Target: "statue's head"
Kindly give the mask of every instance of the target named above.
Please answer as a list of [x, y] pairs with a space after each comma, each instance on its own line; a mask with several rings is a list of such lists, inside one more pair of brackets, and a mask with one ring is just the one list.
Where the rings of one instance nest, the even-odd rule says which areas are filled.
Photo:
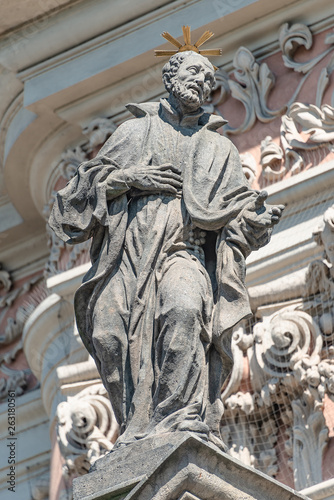
[[192, 51], [185, 51], [174, 54], [170, 59], [163, 67], [162, 72], [163, 82], [168, 93], [173, 94], [185, 106], [192, 110], [198, 109], [205, 101], [209, 96], [215, 83], [214, 72], [214, 67], [207, 58]]

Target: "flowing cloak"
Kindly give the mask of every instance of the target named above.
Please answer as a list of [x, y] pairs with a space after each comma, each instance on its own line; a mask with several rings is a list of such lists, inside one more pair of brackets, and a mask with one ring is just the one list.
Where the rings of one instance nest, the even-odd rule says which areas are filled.
[[[145, 196], [154, 206], [155, 215], [152, 220], [152, 237], [147, 238], [147, 248], [143, 249], [144, 261], [137, 276], [136, 288], [131, 307], [131, 325], [129, 329], [129, 344], [133, 354], [131, 365], [133, 384], [138, 385], [149, 362], [145, 357], [142, 347], [145, 343], [153, 346], [153, 321], [148, 321], [147, 317], [154, 308], [157, 276], [163, 272], [164, 264], [169, 255], [179, 248], [185, 219], [190, 218], [192, 225], [215, 234], [216, 244], [215, 272], [217, 285], [214, 291], [211, 330], [206, 341], [218, 345], [223, 335], [241, 320], [251, 314], [247, 292], [245, 288], [245, 259], [250, 252], [267, 243], [269, 236], [268, 230], [256, 234], [243, 218], [243, 212], [247, 204], [256, 198], [258, 193], [249, 189], [242, 168], [238, 152], [229, 140], [218, 133], [217, 129], [226, 123], [222, 118], [199, 111], [180, 119], [167, 100], [162, 99], [160, 103], [131, 104], [127, 106], [135, 118], [122, 124], [105, 144], [95, 159], [83, 163], [72, 180], [58, 193], [49, 223], [59, 237], [68, 243], [79, 243], [92, 237], [91, 256], [92, 265], [75, 296], [75, 308], [78, 330], [87, 349], [94, 357], [94, 348], [92, 342], [94, 308], [101, 292], [120, 266], [130, 222], [128, 201]], [[169, 194], [135, 193], [118, 177], [110, 183], [114, 172], [136, 166], [162, 165], [169, 163], [181, 168], [183, 180], [182, 197]], [[109, 185], [105, 182], [109, 175]]]

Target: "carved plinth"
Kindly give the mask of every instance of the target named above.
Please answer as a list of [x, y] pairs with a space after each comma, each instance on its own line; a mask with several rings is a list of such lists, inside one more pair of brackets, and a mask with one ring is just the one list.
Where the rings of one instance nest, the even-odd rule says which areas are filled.
[[191, 433], [173, 433], [162, 435], [156, 438], [148, 438], [113, 452], [97, 461], [90, 473], [74, 481], [74, 500], [204, 500], [284, 500], [305, 499], [308, 498], [232, 458], [214, 446], [203, 441]]

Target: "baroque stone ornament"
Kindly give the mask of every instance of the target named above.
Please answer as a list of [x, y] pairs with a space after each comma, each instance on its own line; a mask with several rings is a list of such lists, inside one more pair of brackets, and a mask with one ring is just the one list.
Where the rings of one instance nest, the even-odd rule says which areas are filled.
[[31, 378], [32, 373], [29, 367], [21, 371], [12, 365], [23, 349], [22, 332], [26, 322], [39, 303], [46, 297], [45, 285], [41, 276], [35, 276], [20, 286], [13, 287], [7, 286], [7, 293], [0, 297], [0, 322], [2, 333], [0, 336], [0, 347], [5, 346], [6, 348], [0, 356], [0, 401], [6, 398], [9, 390], [15, 390], [17, 396], [21, 395], [29, 389], [30, 390], [37, 387], [36, 382], [33, 388]]
[[[305, 62], [298, 62], [294, 60], [294, 54], [299, 47], [303, 46], [308, 50], [312, 47], [313, 41], [313, 37], [311, 31], [306, 25], [299, 23], [294, 24], [290, 27], [288, 23], [282, 25], [279, 34], [279, 41], [282, 53], [282, 56], [285, 66], [294, 70], [294, 71], [306, 74], [314, 68], [318, 62], [320, 62], [327, 54], [333, 50], [333, 47], [330, 47], [317, 56]], [[326, 43], [332, 45], [334, 41], [333, 34], [329, 34], [326, 38]]]
[[0, 290], [4, 289], [7, 293], [11, 288], [12, 284], [12, 281], [9, 273], [2, 268], [2, 264], [0, 262]]
[[[63, 178], [67, 181], [71, 180], [75, 174], [80, 164], [96, 153], [96, 151], [110, 136], [117, 128], [112, 119], [99, 117], [92, 120], [87, 126], [82, 129], [82, 133], [88, 140], [73, 148], [69, 148], [64, 151], [56, 165], [57, 179]], [[81, 244], [71, 248], [54, 233], [47, 223], [46, 228], [48, 239], [47, 243], [50, 250], [49, 258], [45, 266], [44, 273], [46, 278], [70, 269], [75, 265], [79, 265], [85, 263], [89, 260], [89, 251], [90, 241], [86, 241]], [[56, 195], [56, 191], [52, 190], [48, 203], [44, 205], [43, 214], [46, 220], [48, 220]], [[66, 260], [62, 258], [67, 251]]]
[[269, 110], [267, 103], [269, 94], [274, 85], [275, 79], [273, 74], [266, 63], [259, 64], [251, 52], [246, 47], [240, 47], [236, 53], [233, 62], [235, 68], [234, 75], [237, 81], [229, 80], [229, 84], [232, 97], [238, 100], [244, 105], [246, 114], [243, 124], [236, 128], [232, 128], [228, 124], [225, 131], [229, 134], [239, 134], [247, 131], [251, 129], [257, 119], [265, 123], [270, 121], [279, 116], [285, 111], [286, 107], [278, 110]]
[[65, 465], [64, 470], [65, 478], [82, 475], [86, 473], [96, 460], [111, 450], [119, 432], [119, 428], [115, 418], [105, 389], [102, 384], [97, 384], [82, 391], [74, 397], [68, 399], [68, 401], [60, 403], [57, 408], [57, 433], [60, 450], [65, 460]]
[[[94, 159], [84, 162], [64, 189], [57, 194], [49, 222], [56, 233], [67, 244], [81, 244], [92, 237], [91, 257], [92, 265], [75, 297], [76, 320], [82, 340], [94, 359], [110, 398], [120, 433], [113, 450], [167, 433], [190, 431], [223, 447], [220, 432], [222, 409], [220, 394], [223, 377], [228, 367], [228, 340], [234, 326], [251, 313], [244, 281], [246, 256], [268, 243], [274, 225], [278, 223], [284, 207], [266, 205], [266, 193], [251, 190], [244, 175], [239, 155], [232, 142], [216, 132], [226, 121], [205, 111], [202, 107], [214, 86], [214, 68], [207, 58], [191, 51], [180, 51], [163, 68], [163, 79], [169, 97], [157, 103], [130, 104], [126, 107], [136, 117], [119, 126]], [[263, 96], [270, 89], [270, 82], [266, 82], [266, 73], [260, 72], [264, 78]]]
[[[264, 309], [269, 306], [277, 311], [246, 329], [244, 324], [233, 332], [231, 348], [234, 364], [230, 378], [222, 396], [225, 407], [221, 431], [230, 453], [248, 465], [252, 465], [275, 477], [277, 470], [277, 461], [275, 440], [281, 439], [279, 426], [284, 428], [285, 451], [289, 458], [288, 462], [293, 472], [294, 485], [298, 490], [322, 482], [322, 460], [328, 444], [328, 430], [323, 412], [325, 398], [334, 401], [334, 311], [333, 307], [334, 289], [333, 269], [334, 259], [334, 207], [330, 206], [325, 212], [320, 226], [315, 229], [313, 235], [316, 243], [324, 249], [323, 260], [312, 261], [306, 269], [287, 282], [285, 278], [276, 281], [273, 288], [271, 284], [263, 285], [262, 293], [259, 286], [249, 290], [252, 300], [257, 289], [257, 307], [265, 304]], [[265, 431], [269, 425], [272, 431], [267, 436]], [[261, 463], [261, 454], [267, 459]], [[292, 288], [299, 291], [297, 296]], [[264, 438], [261, 442], [261, 432]]]

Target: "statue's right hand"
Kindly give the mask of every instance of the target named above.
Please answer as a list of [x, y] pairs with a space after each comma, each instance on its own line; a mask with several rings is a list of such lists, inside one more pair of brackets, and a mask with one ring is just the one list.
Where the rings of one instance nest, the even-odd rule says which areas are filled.
[[127, 168], [123, 172], [127, 185], [142, 190], [155, 192], [166, 191], [175, 194], [182, 188], [182, 179], [180, 170], [176, 167], [170, 164], [164, 164], [159, 166], [140, 166], [142, 165]]

